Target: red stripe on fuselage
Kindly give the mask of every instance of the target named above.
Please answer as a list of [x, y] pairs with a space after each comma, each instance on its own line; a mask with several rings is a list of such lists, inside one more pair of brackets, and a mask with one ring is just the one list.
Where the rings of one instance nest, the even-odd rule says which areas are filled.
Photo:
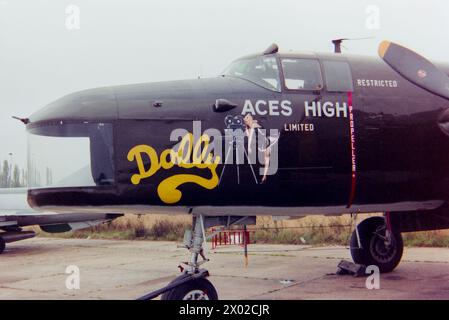
[[350, 139], [351, 161], [351, 185], [348, 203], [346, 208], [348, 208], [352, 205], [355, 194], [356, 180], [357, 167], [356, 166], [356, 159], [355, 138], [355, 134], [353, 110], [352, 96], [352, 92], [347, 92], [348, 98], [349, 117]]

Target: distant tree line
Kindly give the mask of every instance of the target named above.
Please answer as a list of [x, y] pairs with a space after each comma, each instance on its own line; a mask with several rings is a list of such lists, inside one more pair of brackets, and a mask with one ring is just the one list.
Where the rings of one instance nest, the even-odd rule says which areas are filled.
[[0, 188], [8, 188], [27, 187], [27, 173], [25, 169], [21, 169], [17, 164], [13, 165], [6, 160], [0, 163]]

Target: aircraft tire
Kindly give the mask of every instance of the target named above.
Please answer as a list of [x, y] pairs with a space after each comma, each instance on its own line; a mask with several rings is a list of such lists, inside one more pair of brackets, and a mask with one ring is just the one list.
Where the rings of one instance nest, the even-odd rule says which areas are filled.
[[4, 240], [1, 236], [0, 239], [0, 253], [1, 255], [4, 251], [6, 245]]
[[211, 282], [204, 278], [197, 278], [189, 281], [171, 290], [166, 292], [162, 295], [161, 300], [218, 300], [218, 295], [214, 287]]
[[401, 260], [403, 252], [403, 241], [400, 233], [393, 233], [391, 236], [391, 244], [387, 246], [381, 236], [385, 234], [385, 221], [383, 217], [371, 217], [364, 220], [357, 226], [362, 248], [359, 248], [357, 238], [356, 231], [353, 231], [350, 242], [350, 250], [352, 258], [355, 263], [367, 266], [371, 265], [375, 265], [379, 267], [380, 272], [384, 273], [392, 271], [397, 267]]

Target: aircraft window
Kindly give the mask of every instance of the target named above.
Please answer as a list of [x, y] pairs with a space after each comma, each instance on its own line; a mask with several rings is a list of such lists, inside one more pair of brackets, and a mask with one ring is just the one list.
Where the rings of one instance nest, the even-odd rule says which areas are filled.
[[322, 88], [323, 84], [319, 63], [317, 60], [309, 59], [292, 59], [282, 59], [282, 65], [285, 81], [285, 85], [287, 89], [296, 90], [318, 90]]
[[276, 58], [273, 56], [260, 56], [255, 58], [245, 59], [241, 59], [234, 62], [222, 73], [226, 76], [237, 77], [250, 81], [270, 90], [281, 92], [279, 73]]
[[81, 187], [101, 185], [112, 185], [114, 181], [113, 158], [112, 125], [104, 123], [59, 123], [51, 124], [28, 129], [28, 186], [32, 188], [67, 187]]
[[353, 91], [353, 87], [352, 76], [348, 63], [343, 61], [323, 61], [323, 65], [324, 69], [327, 90], [331, 92], [342, 92]]

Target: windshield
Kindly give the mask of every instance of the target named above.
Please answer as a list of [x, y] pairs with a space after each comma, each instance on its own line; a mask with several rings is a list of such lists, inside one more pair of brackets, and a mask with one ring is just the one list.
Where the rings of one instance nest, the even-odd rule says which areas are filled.
[[258, 56], [258, 57], [236, 60], [224, 71], [223, 75], [241, 78], [250, 81], [270, 90], [279, 92], [281, 91], [279, 71], [276, 59], [274, 56]]
[[58, 122], [28, 129], [28, 184], [30, 188], [71, 187], [80, 187], [113, 184], [113, 166], [112, 125], [103, 123], [69, 123]]

